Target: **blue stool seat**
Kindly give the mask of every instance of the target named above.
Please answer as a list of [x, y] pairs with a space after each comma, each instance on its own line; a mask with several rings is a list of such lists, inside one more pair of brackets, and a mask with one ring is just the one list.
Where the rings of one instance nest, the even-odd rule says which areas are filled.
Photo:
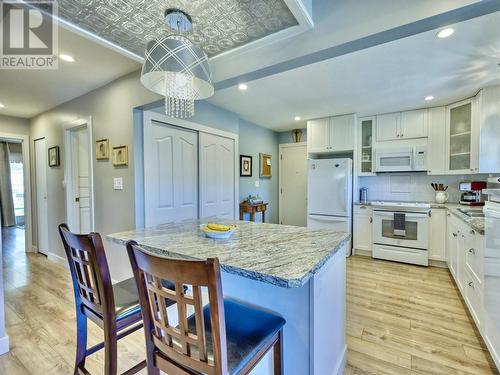
[[[238, 374], [259, 351], [272, 336], [278, 333], [285, 323], [285, 321], [281, 316], [229, 299], [224, 299], [224, 303], [227, 343], [228, 368], [229, 374], [233, 375]], [[209, 357], [213, 357], [213, 353], [209, 305], [203, 309], [206, 333], [207, 349]], [[188, 320], [189, 330], [195, 333], [195, 319], [192, 315]]]

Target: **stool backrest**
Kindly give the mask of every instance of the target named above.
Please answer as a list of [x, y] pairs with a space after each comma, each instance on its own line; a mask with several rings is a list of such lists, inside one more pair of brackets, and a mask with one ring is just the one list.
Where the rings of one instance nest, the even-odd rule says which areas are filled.
[[[188, 374], [199, 372], [210, 375], [227, 374], [227, 355], [224, 310], [220, 269], [218, 259], [208, 259], [204, 261], [173, 259], [158, 257], [147, 253], [133, 241], [128, 241], [127, 248], [138, 289], [146, 337], [147, 350], [158, 351], [165, 360], [164, 364], [169, 366], [168, 373], [175, 374]], [[213, 358], [209, 358], [208, 353], [202, 299], [202, 288], [208, 289], [212, 338]], [[177, 308], [177, 317], [170, 317], [166, 307], [171, 300]], [[188, 312], [194, 309], [194, 326], [188, 327]], [[175, 290], [166, 288], [164, 281], [171, 280], [175, 285]], [[184, 285], [191, 286], [192, 294], [185, 293]]]
[[111, 279], [102, 241], [101, 237], [98, 233], [82, 234], [71, 233], [66, 223], [59, 225], [59, 232], [63, 243], [68, 261], [73, 283], [77, 308], [81, 308], [82, 305], [103, 316], [110, 314], [114, 314], [115, 310]]

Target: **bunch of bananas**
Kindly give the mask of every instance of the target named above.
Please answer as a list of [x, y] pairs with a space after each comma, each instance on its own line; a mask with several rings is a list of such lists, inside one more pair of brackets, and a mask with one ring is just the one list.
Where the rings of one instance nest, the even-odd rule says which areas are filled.
[[203, 227], [203, 231], [206, 232], [217, 232], [221, 233], [222, 232], [226, 232], [235, 228], [237, 226], [233, 225], [227, 225], [212, 223], [208, 223]]

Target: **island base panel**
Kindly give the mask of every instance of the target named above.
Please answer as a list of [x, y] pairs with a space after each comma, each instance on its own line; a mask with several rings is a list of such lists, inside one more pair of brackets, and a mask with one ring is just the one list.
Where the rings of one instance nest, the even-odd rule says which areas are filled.
[[[346, 359], [345, 316], [345, 286], [346, 270], [345, 245], [342, 246], [303, 287], [297, 288], [285, 288], [254, 280], [233, 274], [222, 272], [222, 278], [224, 295], [278, 313], [284, 317], [287, 322], [284, 328], [283, 344], [284, 356], [284, 374], [291, 375], [343, 375]], [[273, 363], [272, 356], [269, 352], [258, 365], [252, 370], [251, 375], [273, 375]]]

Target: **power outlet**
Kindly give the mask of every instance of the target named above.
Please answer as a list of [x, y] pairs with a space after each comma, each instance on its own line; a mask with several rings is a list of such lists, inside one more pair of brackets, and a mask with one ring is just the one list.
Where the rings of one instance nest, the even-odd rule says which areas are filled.
[[123, 179], [122, 177], [118, 177], [113, 179], [113, 189], [116, 190], [123, 190]]

